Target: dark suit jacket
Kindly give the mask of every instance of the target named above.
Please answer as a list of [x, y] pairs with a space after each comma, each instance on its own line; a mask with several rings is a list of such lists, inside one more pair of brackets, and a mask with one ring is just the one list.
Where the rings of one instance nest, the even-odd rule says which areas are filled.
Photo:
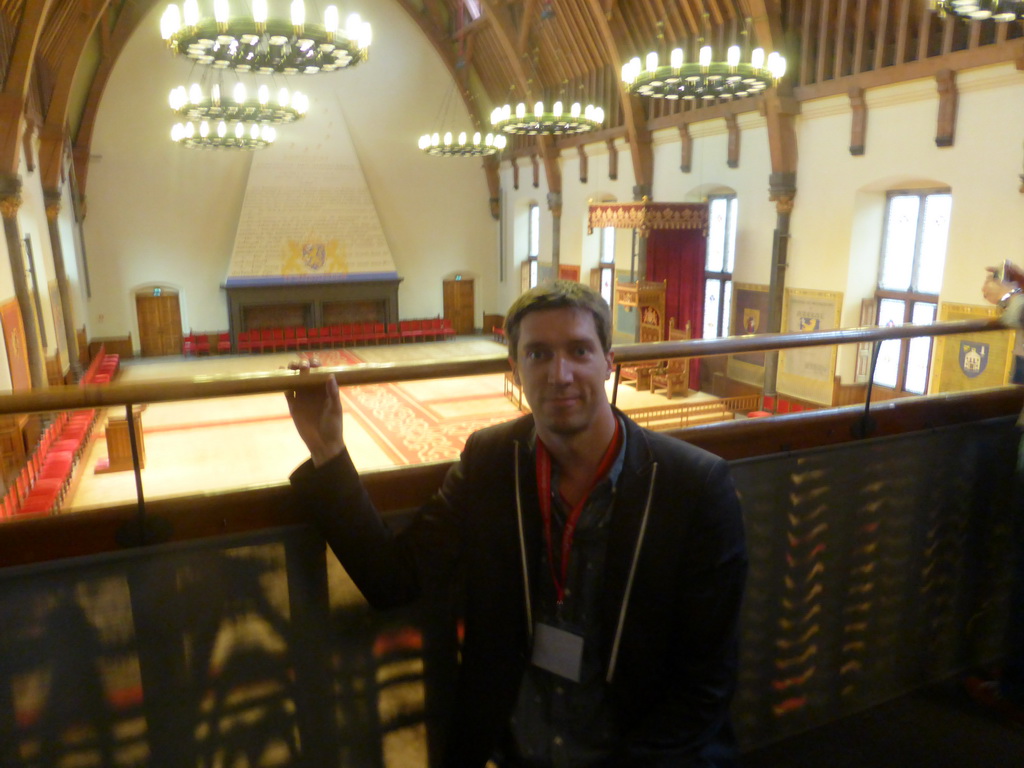
[[[739, 611], [747, 565], [741, 510], [725, 461], [685, 442], [647, 431], [624, 417], [627, 455], [616, 488], [605, 574], [601, 644], [608, 671], [610, 701], [621, 738], [608, 766], [714, 766], [730, 764], [732, 740], [727, 711], [736, 678]], [[317, 469], [306, 463], [292, 475], [292, 483], [321, 526], [328, 543], [371, 604], [381, 608], [408, 603], [430, 589], [461, 578], [465, 595], [465, 630], [458, 684], [444, 758], [447, 767], [483, 766], [505, 736], [531, 643], [531, 586], [537, 582], [542, 541], [532, 440], [531, 415], [474, 433], [441, 488], [400, 535], [394, 536], [371, 506], [347, 453]]]

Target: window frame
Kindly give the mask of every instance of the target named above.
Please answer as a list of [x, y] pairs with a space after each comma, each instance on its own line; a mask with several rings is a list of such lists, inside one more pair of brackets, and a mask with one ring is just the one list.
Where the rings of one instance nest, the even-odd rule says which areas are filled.
[[[717, 308], [718, 316], [716, 320], [716, 334], [713, 338], [722, 338], [729, 335], [730, 330], [729, 325], [731, 318], [725, 316], [726, 303], [731, 307], [733, 276], [735, 268], [738, 221], [738, 195], [734, 193], [711, 194], [707, 198], [709, 214], [713, 200], [726, 200], [726, 216], [723, 231], [724, 242], [722, 247], [723, 259], [722, 270], [709, 270], [708, 265], [708, 252], [710, 248], [706, 250], [704, 275], [705, 297], [707, 296], [707, 286], [710, 281], [717, 281], [719, 285], [719, 299]], [[727, 289], [730, 297], [729, 302], [724, 301]], [[703, 324], [706, 328], [707, 320], [705, 316]], [[702, 337], [711, 338], [705, 335], [702, 327]], [[732, 269], [727, 270], [731, 263]]]
[[[904, 306], [903, 324], [911, 324], [917, 305], [922, 304], [934, 306], [933, 317], [938, 315], [939, 294], [923, 292], [918, 289], [921, 266], [921, 253], [926, 224], [926, 202], [928, 197], [935, 195], [950, 196], [952, 206], [952, 190], [947, 187], [916, 189], [895, 189], [886, 191], [885, 216], [882, 229], [877, 272], [876, 287], [874, 292], [876, 325], [880, 324], [882, 300], [902, 301]], [[916, 196], [920, 201], [917, 217], [910, 274], [910, 286], [904, 291], [881, 287], [880, 283], [884, 272], [893, 197]], [[934, 342], [929, 339], [925, 373], [924, 393], [907, 390], [908, 369], [912, 339], [900, 339], [895, 386], [877, 382], [877, 368], [869, 385], [891, 391], [897, 396], [917, 396], [927, 393], [934, 353]], [[947, 229], [947, 247], [943, 257], [943, 267], [948, 256], [948, 233]]]
[[523, 264], [523, 273], [521, 277], [521, 286], [524, 291], [536, 287], [539, 274], [540, 226], [540, 207], [538, 203], [532, 202], [528, 204], [527, 217], [527, 254]]
[[[613, 306], [615, 275], [615, 259], [616, 237], [615, 228], [605, 227], [600, 229], [599, 264], [599, 290], [609, 306]], [[606, 296], [603, 287], [606, 283], [606, 275], [607, 279], [608, 291]]]

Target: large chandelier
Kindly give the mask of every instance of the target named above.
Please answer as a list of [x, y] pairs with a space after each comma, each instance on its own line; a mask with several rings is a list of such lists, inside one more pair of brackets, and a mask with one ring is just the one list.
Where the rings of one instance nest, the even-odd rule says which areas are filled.
[[213, 125], [210, 121], [204, 120], [197, 123], [190, 121], [186, 123], [177, 123], [172, 127], [171, 138], [177, 143], [188, 148], [199, 149], [233, 149], [252, 150], [262, 148], [272, 143], [276, 137], [276, 129], [271, 125], [250, 124], [239, 122], [230, 124], [222, 120]]
[[494, 129], [507, 133], [526, 135], [549, 134], [559, 135], [584, 133], [600, 127], [604, 120], [604, 110], [600, 107], [588, 105], [583, 109], [579, 103], [572, 104], [569, 111], [565, 112], [561, 101], [555, 102], [549, 112], [542, 101], [537, 101], [532, 111], [528, 111], [525, 103], [519, 103], [514, 112], [509, 104], [494, 109], [491, 114], [491, 122]]
[[437, 132], [421, 136], [419, 140], [419, 148], [430, 155], [447, 157], [466, 156], [485, 156], [494, 154], [504, 149], [507, 143], [505, 136], [500, 133], [496, 135], [489, 133], [483, 138], [480, 132], [474, 132], [471, 142], [466, 132], [460, 132], [456, 139], [450, 131], [442, 135]]
[[1024, 20], [1024, 0], [931, 0], [932, 7], [943, 15], [950, 13], [973, 20], [982, 20], [991, 19], [998, 22], [1011, 22], [1017, 20]]
[[170, 91], [169, 101], [172, 110], [187, 120], [197, 122], [205, 120], [243, 122], [263, 124], [275, 124], [290, 123], [304, 116], [308, 108], [308, 97], [297, 91], [291, 92], [286, 88], [279, 89], [276, 98], [272, 99], [269, 87], [263, 83], [257, 88], [255, 98], [251, 97], [248, 90], [242, 82], [236, 82], [230, 97], [223, 97], [221, 83], [212, 84], [208, 95], [198, 83], [192, 83], [187, 89], [183, 84]]
[[660, 62], [657, 52], [648, 53], [643, 62], [638, 56], [623, 65], [621, 75], [623, 81], [631, 92], [643, 96], [658, 98], [692, 100], [736, 99], [756, 95], [775, 83], [785, 74], [786, 62], [784, 57], [774, 51], [766, 56], [762, 47], [752, 50], [749, 61], [741, 61], [741, 46], [735, 45], [728, 48], [725, 61], [714, 61], [712, 47], [705, 45], [700, 48], [698, 61], [685, 62], [683, 50], [679, 47], [671, 51], [667, 65]]
[[161, 34], [173, 52], [212, 67], [267, 74], [311, 74], [336, 70], [356, 65], [367, 58], [372, 36], [370, 25], [351, 13], [342, 29], [336, 5], [327, 6], [322, 24], [307, 23], [303, 0], [291, 0], [289, 17], [269, 17], [268, 0], [252, 0], [252, 15], [232, 16], [227, 0], [212, 0], [213, 14], [201, 17], [197, 0], [185, 0], [180, 11], [177, 3], [168, 5], [161, 19]]

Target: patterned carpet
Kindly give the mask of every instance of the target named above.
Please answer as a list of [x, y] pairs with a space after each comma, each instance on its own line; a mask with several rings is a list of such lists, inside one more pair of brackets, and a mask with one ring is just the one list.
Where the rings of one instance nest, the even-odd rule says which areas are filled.
[[486, 375], [460, 379], [373, 385], [345, 388], [342, 392], [342, 401], [346, 414], [357, 421], [397, 465], [425, 463], [454, 459], [459, 455], [469, 434], [480, 428], [516, 417], [520, 412], [502, 395], [502, 376]]
[[[278, 394], [150, 404], [142, 415], [146, 461], [142, 474], [143, 492], [149, 500], [286, 482], [291, 471], [309, 456], [291, 424], [284, 398]], [[503, 396], [503, 376], [492, 375], [344, 388], [342, 397], [346, 413], [345, 438], [359, 471], [457, 458], [468, 435], [476, 429], [514, 417], [519, 413]], [[175, 379], [192, 376], [274, 370], [296, 361], [296, 355], [271, 354], [187, 360], [151, 359], [128, 362], [123, 369], [122, 380], [130, 382]], [[500, 345], [476, 339], [465, 342], [432, 342], [397, 347], [321, 350], [312, 353], [325, 368], [385, 361], [412, 362], [423, 359], [493, 353]], [[134, 501], [136, 497], [133, 472], [95, 473], [96, 464], [109, 456], [102, 427], [79, 472], [80, 479], [64, 507], [66, 511]]]

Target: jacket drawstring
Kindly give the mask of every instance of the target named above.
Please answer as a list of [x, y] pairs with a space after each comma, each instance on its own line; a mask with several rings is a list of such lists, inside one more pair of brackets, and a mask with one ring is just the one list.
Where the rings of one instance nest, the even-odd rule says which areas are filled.
[[654, 463], [652, 468], [648, 494], [634, 552], [615, 634], [606, 678], [607, 683], [611, 683], [615, 671], [620, 644], [638, 561], [644, 538], [650, 510], [653, 498], [655, 480], [658, 464]]
[[533, 626], [531, 592], [528, 567], [523, 515], [522, 511], [520, 465], [520, 447], [517, 440], [514, 444], [514, 454], [516, 501], [516, 506], [523, 578], [528, 637], [531, 643], [533, 638]]

